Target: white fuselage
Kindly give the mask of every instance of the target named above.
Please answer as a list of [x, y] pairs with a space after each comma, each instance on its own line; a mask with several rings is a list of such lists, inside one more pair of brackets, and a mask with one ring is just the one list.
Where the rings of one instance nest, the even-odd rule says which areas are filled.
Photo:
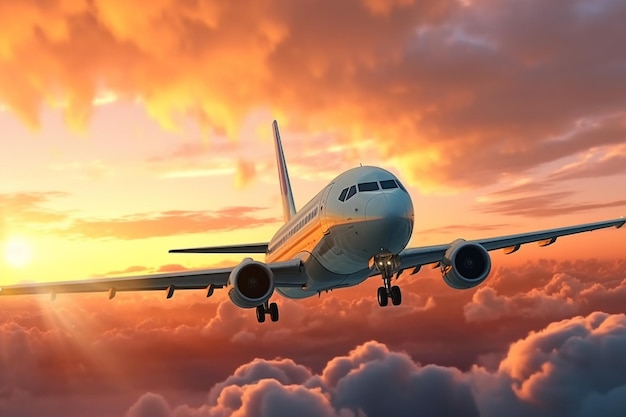
[[354, 168], [339, 175], [308, 203], [278, 231], [270, 241], [266, 257], [266, 262], [277, 262], [296, 258], [302, 260], [308, 283], [302, 288], [276, 288], [282, 295], [292, 298], [304, 298], [322, 291], [359, 284], [371, 274], [371, 260], [377, 253], [388, 253], [397, 254], [405, 248], [412, 234], [414, 216], [411, 198], [398, 179], [388, 171], [377, 167], [368, 166]]

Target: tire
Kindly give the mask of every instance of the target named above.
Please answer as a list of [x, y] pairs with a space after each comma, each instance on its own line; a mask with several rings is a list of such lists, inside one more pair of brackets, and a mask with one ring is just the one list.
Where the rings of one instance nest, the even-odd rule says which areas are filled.
[[401, 294], [401, 290], [399, 286], [395, 286], [391, 287], [391, 296], [392, 304], [397, 306], [401, 304], [402, 298]]
[[262, 305], [256, 307], [256, 314], [257, 320], [260, 324], [261, 323], [265, 322], [265, 313], [264, 306]]
[[272, 322], [277, 322], [279, 319], [279, 312], [278, 307], [276, 303], [270, 303], [269, 307], [269, 311], [270, 317]]
[[379, 287], [377, 293], [377, 297], [379, 306], [384, 307], [388, 305], [388, 296], [385, 287]]

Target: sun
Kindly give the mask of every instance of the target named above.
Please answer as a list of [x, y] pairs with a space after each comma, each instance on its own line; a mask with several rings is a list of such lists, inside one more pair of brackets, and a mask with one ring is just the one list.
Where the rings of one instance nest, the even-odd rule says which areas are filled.
[[19, 238], [12, 238], [7, 240], [4, 246], [4, 254], [5, 260], [10, 266], [18, 268], [26, 266], [31, 261], [32, 253], [29, 244], [25, 241]]

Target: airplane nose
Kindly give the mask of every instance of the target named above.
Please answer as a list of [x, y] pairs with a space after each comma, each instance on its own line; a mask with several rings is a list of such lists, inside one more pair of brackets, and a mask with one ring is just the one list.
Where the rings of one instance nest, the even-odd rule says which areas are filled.
[[367, 204], [365, 214], [367, 220], [374, 220], [391, 218], [405, 218], [407, 219], [412, 217], [412, 206], [408, 198], [402, 198], [398, 195], [386, 194], [378, 194], [370, 199]]
[[367, 203], [365, 211], [365, 217], [367, 221], [369, 232], [372, 238], [381, 241], [381, 248], [394, 253], [400, 252], [407, 244], [412, 231], [413, 217], [413, 209], [410, 197], [401, 195], [396, 195], [388, 193], [383, 193], [372, 197]]

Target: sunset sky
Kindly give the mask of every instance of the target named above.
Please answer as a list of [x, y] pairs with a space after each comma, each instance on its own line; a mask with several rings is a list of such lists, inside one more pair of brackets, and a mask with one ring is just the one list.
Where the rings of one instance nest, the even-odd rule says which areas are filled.
[[[158, 272], [238, 263], [241, 256], [168, 255], [170, 248], [268, 241], [281, 224], [282, 216], [270, 122], [278, 119], [297, 207], [302, 206], [340, 172], [360, 164], [381, 166], [399, 175], [412, 196], [416, 218], [411, 247], [610, 219], [626, 214], [626, 3], [619, 0], [559, 1], [519, 0], [173, 1], [130, 2], [117, 0], [27, 0], [0, 3], [0, 285]], [[626, 229], [609, 229], [560, 239], [546, 249], [529, 244], [510, 257], [494, 252], [492, 276], [476, 290], [449, 290], [435, 269], [401, 277], [403, 306], [379, 309], [375, 295], [380, 279], [304, 301], [280, 299], [281, 322], [258, 325], [251, 310], [236, 309], [223, 290], [207, 300], [203, 291], [180, 294], [120, 294], [110, 302], [104, 294], [0, 299], [0, 416], [192, 417], [309, 415], [314, 416], [444, 415], [457, 416], [626, 415]]]

